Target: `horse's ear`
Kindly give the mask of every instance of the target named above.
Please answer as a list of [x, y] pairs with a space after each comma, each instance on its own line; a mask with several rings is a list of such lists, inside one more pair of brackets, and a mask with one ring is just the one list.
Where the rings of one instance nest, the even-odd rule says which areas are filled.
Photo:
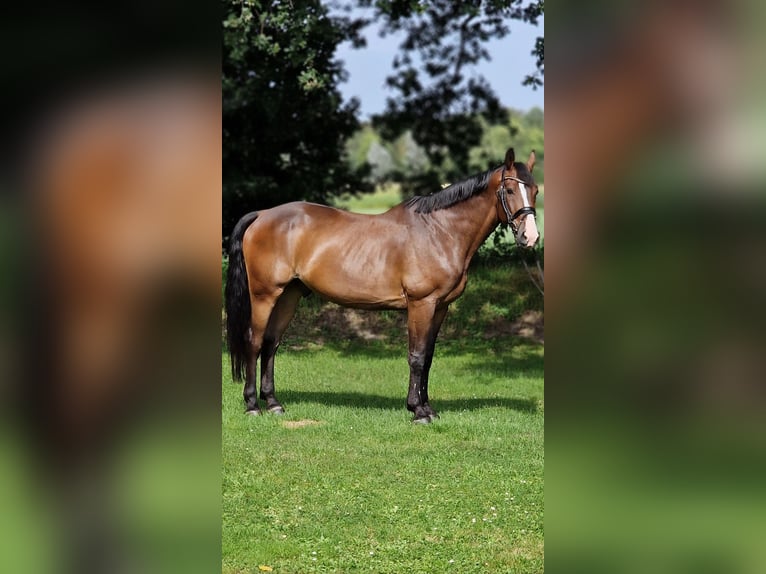
[[534, 166], [536, 162], [536, 155], [535, 150], [532, 150], [531, 152], [527, 163], [527, 167], [530, 172], [530, 174], [533, 170]]
[[504, 163], [505, 169], [512, 169], [515, 159], [515, 153], [513, 148], [509, 148], [506, 153]]

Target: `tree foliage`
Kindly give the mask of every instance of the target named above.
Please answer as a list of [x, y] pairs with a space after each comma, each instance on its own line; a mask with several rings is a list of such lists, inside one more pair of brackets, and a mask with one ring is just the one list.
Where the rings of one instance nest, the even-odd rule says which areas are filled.
[[537, 158], [535, 170], [535, 178], [538, 183], [542, 183], [544, 176], [544, 142], [543, 111], [539, 108], [533, 108], [526, 113], [515, 110], [509, 110], [509, 120], [506, 124], [485, 125], [480, 142], [469, 151], [469, 171], [481, 171], [498, 165], [508, 147], [514, 147], [518, 158], [525, 159], [530, 151], [535, 150]]
[[[507, 122], [498, 124], [491, 124], [478, 117], [481, 133], [480, 142], [468, 150], [468, 170], [457, 177], [495, 167], [500, 163], [508, 147], [515, 147], [518, 157], [523, 158], [532, 150], [536, 150], [537, 156], [535, 178], [538, 183], [544, 183], [544, 114], [542, 109], [536, 107], [526, 112], [512, 109], [507, 111]], [[423, 174], [431, 171], [431, 166], [425, 152], [414, 139], [411, 132], [407, 131], [393, 141], [388, 141], [370, 124], [362, 126], [348, 141], [346, 147], [349, 161], [353, 167], [369, 163], [373, 168], [368, 177], [370, 183], [399, 182], [416, 179]], [[438, 184], [443, 184], [453, 180], [442, 178]], [[382, 162], [379, 157], [386, 157]]]
[[[469, 150], [480, 143], [483, 133], [482, 122], [493, 124], [507, 122], [507, 113], [486, 79], [468, 74], [470, 67], [490, 56], [485, 46], [486, 40], [505, 37], [510, 31], [509, 22], [515, 20], [536, 24], [544, 9], [544, 1], [514, 0], [476, 0], [465, 2], [454, 2], [450, 0], [361, 0], [361, 4], [374, 7], [383, 27], [383, 34], [399, 32], [404, 34], [401, 51], [394, 61], [394, 72], [386, 82], [397, 94], [388, 99], [385, 112], [373, 120], [386, 139], [393, 139], [408, 129], [428, 155], [434, 171], [414, 182], [415, 188], [422, 187], [432, 188], [439, 179], [453, 178], [468, 171], [470, 166]], [[539, 38], [532, 52], [537, 55], [538, 71], [524, 79], [528, 85], [541, 85], [544, 59], [543, 40]], [[521, 76], [522, 72], [509, 66], [508, 73]]]
[[343, 156], [344, 142], [358, 127], [357, 114], [358, 102], [343, 103], [336, 84], [343, 78], [342, 64], [334, 58], [334, 51], [342, 40], [362, 42], [359, 32], [362, 22], [340, 17], [330, 17], [326, 7], [318, 0], [293, 0], [286, 2], [263, 0], [223, 0], [224, 11], [223, 30], [223, 170], [224, 174], [223, 231], [227, 236], [238, 218], [245, 212], [297, 199], [323, 201], [331, 194], [362, 187], [362, 179], [349, 168]]
[[[493, 148], [506, 139], [504, 130], [487, 127], [507, 124], [510, 118], [486, 80], [469, 73], [470, 68], [488, 56], [486, 40], [506, 37], [514, 20], [536, 24], [544, 9], [543, 0], [470, 0], [464, 3], [447, 0], [335, 0], [332, 14], [321, 0], [223, 0], [223, 229], [225, 237], [243, 213], [297, 199], [324, 201], [331, 195], [360, 190], [391, 172], [408, 184], [409, 191], [433, 190], [436, 185], [468, 173], [495, 152], [471, 152], [475, 148]], [[342, 63], [333, 55], [340, 42], [349, 41], [357, 48], [365, 45], [361, 32], [371, 20], [350, 9], [366, 7], [385, 33], [403, 32], [404, 39], [387, 84], [396, 94], [389, 98], [385, 112], [373, 120], [377, 131], [358, 134], [358, 101], [344, 103], [336, 85], [345, 78]], [[507, 72], [532, 87], [542, 84], [544, 53], [541, 37], [532, 50], [538, 59], [537, 71], [523, 79], [525, 71], [510, 67]], [[346, 144], [356, 132], [363, 145], [348, 158]]]

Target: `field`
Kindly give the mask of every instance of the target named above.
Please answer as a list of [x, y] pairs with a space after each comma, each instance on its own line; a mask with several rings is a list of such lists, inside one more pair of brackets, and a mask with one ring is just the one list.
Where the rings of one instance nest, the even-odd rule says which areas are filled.
[[223, 359], [223, 572], [227, 574], [257, 572], [267, 567], [278, 573], [350, 572], [543, 572], [543, 522], [543, 346], [540, 341], [542, 299], [521, 268], [481, 264], [473, 268], [466, 293], [451, 309], [439, 339], [431, 375], [431, 399], [442, 418], [429, 426], [412, 425], [404, 405], [408, 374], [404, 315], [392, 312], [368, 313], [346, 310], [309, 298], [302, 303], [276, 361], [277, 395], [288, 410], [284, 416], [244, 417], [240, 384], [232, 385], [228, 357]]

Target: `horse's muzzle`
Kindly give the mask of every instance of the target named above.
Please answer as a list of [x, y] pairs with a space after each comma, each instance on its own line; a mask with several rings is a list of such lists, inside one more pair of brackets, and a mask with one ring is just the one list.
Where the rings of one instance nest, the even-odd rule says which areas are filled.
[[539, 238], [539, 233], [536, 224], [535, 217], [531, 213], [524, 216], [524, 222], [519, 228], [516, 234], [516, 241], [519, 246], [528, 248], [532, 248], [536, 245]]

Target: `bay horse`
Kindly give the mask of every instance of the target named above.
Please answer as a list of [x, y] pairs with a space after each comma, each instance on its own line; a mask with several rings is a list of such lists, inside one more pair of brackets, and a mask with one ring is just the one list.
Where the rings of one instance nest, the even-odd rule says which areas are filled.
[[417, 196], [378, 215], [355, 214], [331, 207], [303, 202], [294, 202], [245, 215], [237, 223], [231, 235], [225, 299], [227, 338], [234, 380], [244, 380], [244, 400], [247, 414], [261, 415], [256, 389], [256, 361], [261, 356], [260, 397], [269, 413], [285, 412], [274, 393], [274, 358], [282, 336], [292, 318], [301, 297], [312, 292], [334, 303], [353, 308], [407, 310], [410, 377], [406, 405], [416, 423], [428, 423], [439, 416], [429, 403], [428, 380], [437, 335], [448, 308], [465, 290], [468, 266], [475, 252], [500, 223], [511, 225], [518, 245], [533, 248], [539, 237], [535, 219], [535, 200], [539, 189], [532, 175], [536, 153], [532, 151], [526, 164], [517, 161], [511, 147], [502, 165], [427, 196]]

